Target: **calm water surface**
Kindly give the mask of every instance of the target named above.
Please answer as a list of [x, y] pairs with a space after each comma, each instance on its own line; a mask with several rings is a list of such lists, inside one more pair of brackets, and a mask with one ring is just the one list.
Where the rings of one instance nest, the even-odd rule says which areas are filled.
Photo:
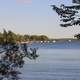
[[80, 80], [80, 49], [61, 49], [45, 48], [39, 48], [37, 52], [40, 56], [35, 60], [34, 61], [27, 59], [25, 59], [25, 64], [23, 68], [24, 69], [21, 69], [22, 74], [19, 76], [23, 79], [20, 80]]

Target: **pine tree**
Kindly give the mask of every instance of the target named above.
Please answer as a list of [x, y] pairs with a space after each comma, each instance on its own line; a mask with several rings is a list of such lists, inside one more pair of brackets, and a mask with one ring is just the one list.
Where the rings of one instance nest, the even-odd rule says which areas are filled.
[[72, 0], [73, 5], [69, 6], [67, 6], [63, 4], [62, 3], [60, 7], [58, 7], [55, 5], [50, 5], [52, 6], [54, 11], [59, 15], [62, 22], [63, 23], [59, 25], [62, 27], [66, 27], [75, 25], [73, 26], [78, 25], [80, 25], [80, 17], [79, 13], [80, 7], [80, 0]]

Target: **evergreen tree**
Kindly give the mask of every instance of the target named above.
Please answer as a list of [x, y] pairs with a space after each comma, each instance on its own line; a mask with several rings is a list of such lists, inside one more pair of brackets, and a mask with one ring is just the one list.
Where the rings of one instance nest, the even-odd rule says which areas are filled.
[[79, 41], [80, 39], [80, 34], [76, 34], [74, 37], [78, 39]]
[[8, 34], [6, 30], [4, 28], [3, 31], [3, 42], [7, 43], [7, 38]]
[[61, 21], [64, 23], [60, 24], [60, 26], [65, 27], [76, 25], [80, 25], [80, 17], [79, 13], [80, 7], [80, 0], [72, 0], [73, 5], [69, 6], [67, 6], [63, 4], [62, 3], [60, 7], [58, 7], [55, 5], [50, 5], [52, 6], [54, 11], [56, 11], [56, 13], [60, 16], [61, 20]]
[[7, 35], [7, 39], [9, 43], [16, 43], [16, 36], [14, 32], [13, 34], [13, 32], [9, 30]]

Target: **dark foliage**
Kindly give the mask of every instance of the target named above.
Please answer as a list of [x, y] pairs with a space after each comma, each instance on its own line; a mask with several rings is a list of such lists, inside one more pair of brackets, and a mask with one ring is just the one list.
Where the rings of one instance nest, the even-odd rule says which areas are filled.
[[76, 34], [74, 37], [80, 40], [80, 34]]
[[2, 46], [2, 51], [0, 51], [0, 80], [4, 80], [6, 78], [8, 80], [16, 80], [20, 79], [18, 75], [19, 74], [20, 74], [22, 73], [18, 71], [18, 69], [23, 67], [24, 63], [24, 62], [23, 58], [26, 57], [30, 59], [36, 60], [35, 59], [40, 55], [36, 54], [37, 49], [33, 48], [29, 48], [32, 50], [30, 51], [28, 51], [28, 49], [27, 44], [16, 44], [8, 43], [4, 43]]
[[49, 38], [45, 35], [25, 35], [27, 34], [23, 35], [17, 34], [11, 31], [12, 30], [7, 31], [4, 29], [3, 33], [0, 33], [0, 44], [3, 44], [4, 42], [11, 43], [23, 42], [32, 41], [40, 41], [49, 40]]
[[55, 5], [51, 5], [54, 11], [60, 16], [61, 20], [61, 21], [64, 23], [60, 24], [60, 26], [65, 27], [76, 25], [80, 25], [80, 17], [79, 13], [80, 7], [80, 0], [72, 0], [74, 4], [75, 3], [77, 3], [70, 6], [66, 6], [63, 4], [62, 3], [60, 7], [58, 7]]

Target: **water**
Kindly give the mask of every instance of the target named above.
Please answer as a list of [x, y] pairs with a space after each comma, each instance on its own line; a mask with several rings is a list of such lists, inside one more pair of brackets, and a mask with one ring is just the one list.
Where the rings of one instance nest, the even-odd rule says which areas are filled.
[[[38, 44], [40, 45], [36, 44], [30, 46], [35, 47], [39, 47], [38, 52], [37, 50], [37, 54], [41, 55], [40, 56], [40, 57], [36, 59], [38, 60], [32, 60], [34, 61], [27, 59], [25, 59], [25, 64], [23, 68], [24, 69], [21, 69], [22, 74], [19, 76], [23, 79], [20, 80], [80, 80], [80, 48], [79, 50], [80, 46], [79, 44], [71, 44], [73, 43], [65, 45], [64, 46], [63, 48], [63, 44], [56, 44], [55, 43], [55, 47], [57, 45], [57, 46], [55, 49], [53, 44], [43, 44], [45, 45]], [[61, 47], [61, 48], [59, 47], [60, 45]], [[78, 48], [75, 47], [79, 46], [78, 47]], [[68, 47], [65, 47], [66, 46]]]

